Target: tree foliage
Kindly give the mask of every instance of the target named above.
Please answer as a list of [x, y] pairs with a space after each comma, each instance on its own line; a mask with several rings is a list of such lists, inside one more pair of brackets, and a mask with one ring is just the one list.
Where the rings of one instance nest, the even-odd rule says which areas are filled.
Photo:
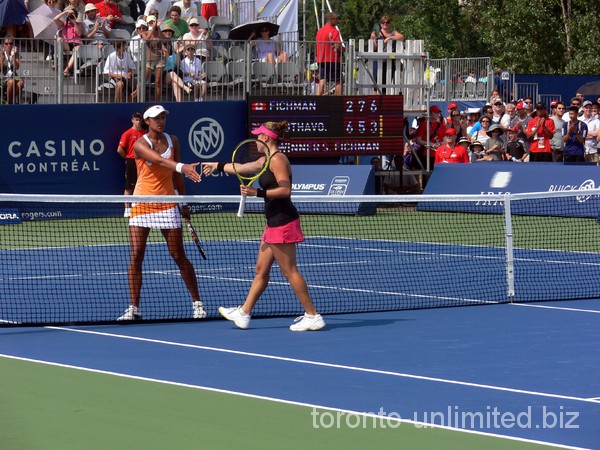
[[[425, 48], [432, 58], [457, 58], [491, 56], [494, 66], [517, 73], [597, 75], [600, 71], [600, 31], [598, 25], [600, 18], [600, 0], [478, 0], [330, 0], [331, 7], [340, 17], [340, 29], [344, 40], [367, 38], [384, 14], [391, 17], [394, 28], [403, 33], [407, 39], [420, 39], [425, 41]], [[313, 40], [317, 27], [313, 8], [316, 3], [307, 1], [307, 40]], [[317, 7], [321, 7], [321, 1], [317, 0]]]

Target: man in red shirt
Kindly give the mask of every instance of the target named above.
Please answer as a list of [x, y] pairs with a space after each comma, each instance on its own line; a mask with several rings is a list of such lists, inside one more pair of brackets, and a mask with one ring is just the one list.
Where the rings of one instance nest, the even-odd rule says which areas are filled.
[[341, 95], [342, 91], [342, 74], [340, 56], [344, 49], [341, 43], [341, 37], [337, 27], [339, 19], [336, 13], [332, 12], [325, 15], [326, 24], [319, 29], [316, 35], [316, 60], [319, 65], [319, 83], [316, 89], [316, 95], [324, 95], [325, 82], [332, 81], [335, 83], [335, 95]]
[[469, 161], [468, 151], [463, 145], [456, 145], [456, 130], [453, 128], [448, 128], [445, 132], [445, 143], [436, 149], [435, 163], [468, 163]]
[[552, 150], [550, 142], [556, 131], [554, 121], [549, 117], [544, 103], [537, 103], [535, 110], [535, 116], [528, 123], [526, 131], [526, 136], [530, 143], [530, 162], [552, 162]]
[[[135, 159], [134, 146], [135, 142], [147, 132], [143, 127], [142, 113], [137, 112], [132, 115], [132, 127], [123, 133], [120, 139], [117, 151], [119, 155], [125, 159], [126, 163], [124, 195], [132, 195], [137, 181], [137, 171]], [[130, 203], [126, 203], [124, 217], [130, 217]]]
[[113, 29], [116, 23], [122, 23], [122, 14], [114, 0], [104, 0], [94, 4], [98, 11], [97, 16], [105, 18], [108, 22], [111, 29]]

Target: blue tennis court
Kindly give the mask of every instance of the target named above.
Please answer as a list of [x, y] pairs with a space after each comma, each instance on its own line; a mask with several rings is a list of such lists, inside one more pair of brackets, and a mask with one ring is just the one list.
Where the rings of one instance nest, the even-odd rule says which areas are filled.
[[[307, 280], [317, 306], [323, 313], [369, 311], [507, 302], [507, 288], [504, 249], [498, 247], [389, 241], [383, 240], [309, 237], [298, 249], [298, 264]], [[5, 304], [0, 319], [9, 322], [22, 322], [37, 308], [48, 308], [57, 322], [104, 321], [117, 317], [128, 304], [127, 272], [129, 257], [129, 245], [87, 245], [55, 248], [37, 248], [1, 251], [0, 256], [11, 263], [5, 267], [2, 277], [3, 290], [10, 293], [11, 302]], [[600, 253], [516, 249], [514, 258], [516, 301], [527, 300], [534, 293], [536, 298], [571, 299], [573, 286], [564, 280], [580, 280], [577, 294], [594, 298], [597, 291], [594, 280], [600, 265]], [[216, 306], [233, 306], [242, 302], [253, 278], [258, 241], [254, 240], [204, 242], [209, 259], [204, 262], [191, 242], [186, 244], [186, 251], [195, 266], [201, 294], [212, 317], [217, 317]], [[191, 318], [190, 299], [175, 264], [171, 261], [164, 242], [148, 245], [144, 266], [144, 287], [141, 298], [145, 318]], [[285, 279], [278, 270], [273, 270], [269, 289], [255, 311], [255, 315], [286, 315], [300, 313], [300, 307]], [[223, 305], [212, 304], [213, 292], [228, 293]]]
[[[500, 448], [517, 448], [516, 444], [537, 442], [562, 448], [600, 448], [600, 391], [598, 342], [600, 338], [600, 300], [523, 304], [505, 304], [474, 308], [449, 308], [336, 315], [327, 316], [328, 327], [317, 333], [289, 333], [290, 317], [254, 319], [249, 330], [241, 331], [225, 320], [178, 323], [0, 329], [0, 365], [9, 358], [22, 358], [42, 364], [62, 365], [86, 378], [91, 371], [105, 373], [111, 378], [129, 378], [134, 383], [178, 386], [192, 393], [197, 390], [215, 392], [227, 398], [252, 398], [259, 403], [251, 421], [260, 422], [261, 412], [273, 403], [299, 407], [306, 422], [306, 436], [289, 444], [291, 449], [317, 445], [324, 429], [339, 427], [351, 437], [347, 448], [360, 448], [351, 442], [358, 426], [382, 426], [375, 419], [387, 416], [398, 423], [398, 431], [423, 427], [422, 423], [432, 423], [456, 431], [462, 438], [464, 429], [486, 440], [475, 447], [467, 443], [454, 447], [451, 439], [438, 442], [437, 448], [494, 448], [491, 443], [500, 441]], [[273, 436], [249, 443], [249, 447], [279, 446]], [[110, 414], [117, 414], [119, 402], [128, 401], [126, 392], [110, 400], [116, 405]], [[73, 405], [84, 415], [93, 411], [94, 405]], [[245, 421], [224, 425], [245, 430]], [[203, 433], [213, 437], [212, 429], [203, 429]], [[218, 407], [203, 414], [218, 414]], [[101, 420], [95, 425], [105, 431]], [[426, 448], [415, 444], [410, 448]]]

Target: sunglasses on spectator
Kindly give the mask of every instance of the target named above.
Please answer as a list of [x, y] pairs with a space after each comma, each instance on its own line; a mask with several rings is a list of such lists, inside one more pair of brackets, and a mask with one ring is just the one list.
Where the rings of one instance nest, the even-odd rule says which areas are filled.
[[7, 46], [11, 46], [14, 44], [11, 42], [4, 42], [4, 45]]
[[198, 24], [189, 24], [190, 27], [197, 27], [200, 25]]
[[389, 24], [391, 22], [389, 21], [383, 21], [379, 23], [383, 24], [381, 25], [385, 24]]
[[490, 123], [490, 121], [488, 120], [481, 120], [481, 123]]

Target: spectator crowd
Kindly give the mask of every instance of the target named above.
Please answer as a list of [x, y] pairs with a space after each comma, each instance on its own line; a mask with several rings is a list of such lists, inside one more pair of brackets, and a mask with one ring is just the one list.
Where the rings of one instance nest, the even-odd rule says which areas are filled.
[[560, 100], [551, 101], [548, 109], [545, 103], [535, 102], [531, 97], [505, 103], [494, 90], [491, 100], [481, 108], [470, 108], [460, 111], [456, 102], [448, 104], [448, 114], [445, 118], [437, 104], [430, 106], [428, 115], [414, 120], [407, 134], [408, 141], [416, 144], [411, 148], [409, 169], [431, 169], [438, 163], [477, 163], [487, 161], [589, 163], [599, 164], [600, 96], [595, 101], [587, 100], [580, 93], [572, 98], [568, 106]]

